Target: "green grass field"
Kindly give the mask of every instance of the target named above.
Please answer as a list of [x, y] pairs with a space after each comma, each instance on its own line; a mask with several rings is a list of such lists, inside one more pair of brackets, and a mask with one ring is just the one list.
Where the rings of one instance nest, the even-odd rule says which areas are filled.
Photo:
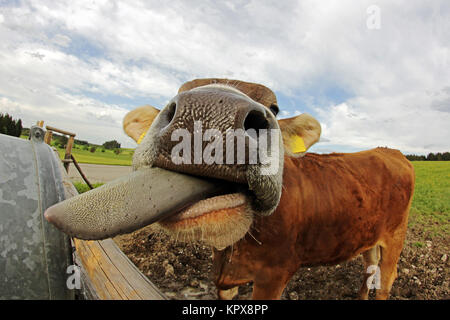
[[415, 189], [410, 216], [410, 226], [419, 227], [423, 227], [423, 232], [432, 236], [438, 236], [449, 237], [450, 233], [450, 161], [413, 161], [416, 178]]
[[[102, 146], [96, 146], [95, 152], [90, 152], [89, 148], [93, 145], [88, 145], [88, 150], [84, 150], [84, 145], [73, 144], [72, 153], [76, 160], [80, 163], [98, 164], [109, 165], [114, 165], [131, 166], [134, 149], [130, 148], [120, 148], [120, 154], [115, 154], [113, 150], [104, 149]], [[65, 150], [66, 149], [57, 147], [55, 143], [56, 141], [52, 139], [51, 145], [57, 149], [60, 157], [62, 160], [64, 158]], [[28, 136], [22, 135], [19, 137], [23, 139], [28, 139]], [[103, 148], [105, 151], [101, 152]]]
[[[83, 193], [90, 190], [89, 186], [83, 182], [73, 182], [74, 185], [78, 192], [79, 193]], [[95, 183], [91, 185], [95, 188], [102, 186], [105, 183]]]
[[[80, 163], [100, 164], [109, 165], [117, 165], [130, 166], [132, 161], [132, 157], [134, 149], [121, 148], [121, 153], [117, 155], [111, 150], [105, 150], [105, 152], [101, 152], [101, 148], [97, 148], [97, 150], [93, 153], [88, 150], [84, 150], [81, 148], [73, 148], [72, 153], [76, 160]], [[59, 149], [58, 147], [58, 152], [62, 160], [64, 157], [65, 149]]]

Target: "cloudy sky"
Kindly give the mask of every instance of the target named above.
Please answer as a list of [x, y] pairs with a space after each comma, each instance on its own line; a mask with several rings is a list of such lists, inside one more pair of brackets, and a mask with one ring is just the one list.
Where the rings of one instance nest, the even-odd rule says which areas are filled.
[[424, 153], [450, 150], [450, 0], [346, 1], [245, 1], [89, 1], [0, 1], [0, 112], [8, 112], [29, 126], [42, 118], [47, 124], [77, 133], [77, 138], [99, 144], [116, 138], [125, 147], [134, 147], [135, 143], [123, 133], [121, 124], [124, 114], [135, 107], [146, 104], [161, 108], [173, 97], [182, 83], [195, 78], [220, 77], [257, 82], [272, 88], [277, 95], [282, 117], [290, 117], [307, 111], [321, 122], [323, 130], [321, 141], [311, 149], [316, 152], [349, 152], [380, 146], [396, 148], [405, 153]]

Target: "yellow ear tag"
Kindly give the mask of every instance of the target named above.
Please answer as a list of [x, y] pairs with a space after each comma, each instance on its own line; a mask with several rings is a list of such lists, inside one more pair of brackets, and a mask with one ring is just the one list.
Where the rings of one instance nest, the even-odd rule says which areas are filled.
[[306, 151], [306, 147], [305, 147], [303, 138], [299, 136], [296, 135], [292, 137], [291, 144], [292, 152], [295, 153], [301, 153]]
[[140, 144], [144, 137], [145, 137], [146, 133], [146, 131], [144, 131], [139, 138], [137, 142], [137, 144]]

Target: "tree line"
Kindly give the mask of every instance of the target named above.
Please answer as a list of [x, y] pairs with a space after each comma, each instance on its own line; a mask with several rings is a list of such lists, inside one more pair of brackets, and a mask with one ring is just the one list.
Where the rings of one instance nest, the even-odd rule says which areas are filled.
[[423, 155], [413, 155], [415, 154], [406, 155], [406, 158], [411, 161], [450, 161], [450, 152], [446, 152], [442, 153], [438, 152], [439, 153], [429, 153], [427, 156]]
[[20, 137], [23, 128], [22, 127], [22, 121], [21, 119], [15, 120], [7, 113], [6, 114], [0, 113], [0, 133], [17, 137]]

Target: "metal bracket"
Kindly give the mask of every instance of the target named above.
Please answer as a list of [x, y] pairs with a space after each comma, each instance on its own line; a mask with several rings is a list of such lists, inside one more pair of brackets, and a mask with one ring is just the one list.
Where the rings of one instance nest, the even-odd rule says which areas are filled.
[[30, 136], [32, 141], [36, 143], [41, 143], [44, 141], [45, 131], [44, 129], [38, 126], [35, 125], [30, 128]]

